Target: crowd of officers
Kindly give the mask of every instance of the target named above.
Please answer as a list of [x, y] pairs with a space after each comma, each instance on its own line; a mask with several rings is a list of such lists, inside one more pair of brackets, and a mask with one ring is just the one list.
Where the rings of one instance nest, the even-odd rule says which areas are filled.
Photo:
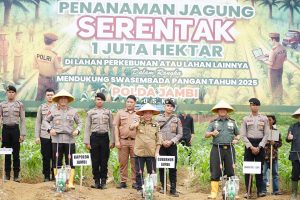
[[[194, 134], [193, 121], [184, 113], [178, 117], [174, 113], [176, 105], [172, 99], [166, 99], [163, 114], [150, 104], [145, 104], [140, 110], [135, 110], [137, 98], [133, 95], [129, 95], [126, 100], [125, 108], [118, 111], [113, 119], [111, 111], [103, 107], [106, 98], [103, 93], [97, 93], [95, 97], [95, 107], [87, 112], [83, 142], [91, 153], [93, 177], [94, 181], [93, 188], [106, 189], [110, 149], [116, 147], [118, 151], [121, 180], [117, 188], [127, 188], [128, 176], [128, 163], [130, 159], [132, 187], [141, 192], [143, 183], [144, 165], [146, 164], [147, 174], [156, 173], [156, 159], [159, 155], [164, 156], [175, 156], [175, 168], [169, 169], [170, 195], [178, 198], [179, 194], [176, 189], [177, 177], [177, 143], [184, 142], [186, 146], [190, 146], [193, 136], [189, 137], [183, 141], [184, 129], [189, 129], [189, 133]], [[266, 188], [267, 184], [266, 173], [270, 166], [270, 155], [272, 159], [272, 171], [273, 195], [280, 195], [278, 175], [278, 149], [282, 144], [279, 132], [279, 140], [274, 141], [270, 135], [276, 130], [276, 118], [272, 115], [265, 116], [259, 112], [260, 102], [257, 98], [251, 98], [249, 102], [251, 112], [243, 120], [239, 130], [234, 119], [230, 118], [228, 114], [234, 111], [233, 107], [224, 101], [221, 101], [210, 110], [218, 116], [210, 122], [204, 138], [212, 138], [212, 147], [210, 155], [211, 193], [207, 198], [214, 199], [218, 198], [219, 182], [222, 177], [235, 177], [235, 152], [234, 145], [241, 139], [245, 145], [244, 161], [254, 161], [262, 163], [261, 174], [255, 174], [257, 197], [266, 196]], [[83, 124], [76, 110], [68, 105], [75, 99], [68, 91], [62, 90], [56, 94], [53, 89], [47, 89], [45, 95], [45, 103], [38, 108], [35, 130], [36, 143], [41, 145], [41, 151], [43, 159], [43, 172], [45, 181], [54, 180], [58, 168], [63, 166], [63, 156], [66, 165], [72, 166], [68, 183], [68, 187], [72, 189], [75, 173], [71, 155], [75, 153], [76, 136], [80, 134]], [[24, 105], [16, 99], [16, 88], [12, 86], [7, 86], [7, 101], [1, 102], [0, 107], [0, 113], [2, 128], [2, 147], [13, 148], [13, 180], [19, 183], [20, 161], [19, 155], [20, 145], [24, 140], [26, 135]], [[300, 172], [300, 108], [292, 116], [299, 121], [290, 126], [286, 140], [291, 143], [290, 159], [292, 163], [292, 193], [291, 200], [297, 200], [298, 183]], [[11, 180], [11, 155], [5, 155], [5, 180]], [[250, 174], [245, 174], [246, 193], [245, 198], [252, 197], [252, 178]], [[159, 175], [161, 186], [160, 192], [164, 194], [164, 173], [160, 168]]]

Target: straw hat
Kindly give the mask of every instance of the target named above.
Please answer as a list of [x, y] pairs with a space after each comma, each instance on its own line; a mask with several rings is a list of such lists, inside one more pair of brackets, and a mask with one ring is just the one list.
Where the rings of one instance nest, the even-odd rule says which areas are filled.
[[211, 110], [213, 113], [217, 113], [218, 111], [218, 109], [227, 109], [228, 112], [232, 112], [234, 111], [233, 107], [228, 104], [228, 103], [223, 100], [222, 100], [214, 106]]
[[54, 103], [55, 102], [58, 102], [59, 98], [62, 97], [68, 97], [68, 99], [69, 103], [75, 100], [75, 99], [70, 93], [63, 89], [62, 90], [55, 95], [54, 95], [52, 99]]
[[300, 108], [298, 109], [293, 113], [292, 117], [297, 118], [298, 118], [298, 115], [300, 115]]
[[141, 109], [136, 112], [136, 114], [141, 116], [142, 114], [143, 116], [143, 112], [146, 111], [152, 111], [153, 115], [157, 115], [160, 114], [160, 111], [155, 108], [155, 107], [148, 103], [144, 105]]

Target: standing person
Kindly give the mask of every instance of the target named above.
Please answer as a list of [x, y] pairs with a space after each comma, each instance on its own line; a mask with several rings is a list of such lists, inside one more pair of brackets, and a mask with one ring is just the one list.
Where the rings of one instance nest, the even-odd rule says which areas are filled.
[[287, 142], [291, 143], [291, 149], [289, 157], [292, 163], [292, 178], [291, 176], [292, 182], [292, 194], [290, 200], [297, 200], [298, 188], [298, 183], [300, 175], [300, 163], [299, 165], [300, 159], [300, 108], [294, 112], [292, 116], [296, 119], [297, 119], [297, 122], [291, 125], [288, 130], [288, 134], [286, 140]]
[[23, 60], [24, 44], [22, 38], [22, 33], [21, 31], [17, 31], [16, 34], [16, 40], [13, 48], [14, 50], [14, 63], [13, 76], [13, 80], [15, 84], [20, 85], [20, 79], [24, 78], [24, 76], [22, 76], [24, 72], [23, 67]]
[[6, 38], [7, 33], [2, 30], [1, 32], [0, 30], [0, 72], [8, 73], [7, 64], [8, 66], [8, 56], [9, 46], [9, 42]]
[[137, 189], [140, 193], [142, 190], [142, 186], [144, 166], [146, 162], [147, 171], [148, 175], [156, 172], [156, 159], [159, 155], [160, 145], [161, 147], [162, 141], [160, 131], [159, 124], [152, 119], [153, 115], [158, 115], [160, 112], [156, 108], [149, 104], [145, 104], [140, 110], [136, 112], [137, 115], [142, 116], [142, 120], [136, 123], [137, 128], [137, 132], [134, 149], [135, 158], [136, 176]]
[[35, 100], [37, 101], [41, 101], [45, 94], [46, 89], [49, 88], [53, 88], [55, 91], [58, 90], [58, 84], [55, 76], [60, 73], [62, 73], [68, 70], [69, 69], [63, 69], [60, 63], [61, 59], [56, 52], [52, 51], [55, 46], [57, 39], [58, 41], [58, 36], [53, 33], [45, 33], [44, 36], [44, 40], [45, 48], [35, 54], [34, 61], [34, 69], [38, 69], [39, 73], [38, 82], [38, 86], [37, 95]]
[[131, 176], [133, 184], [132, 183], [132, 188], [136, 189], [136, 184], [134, 152], [134, 146], [137, 129], [134, 125], [138, 120], [138, 115], [137, 117], [135, 109], [136, 101], [136, 97], [133, 95], [128, 95], [126, 102], [126, 108], [118, 111], [114, 119], [115, 141], [115, 145], [118, 149], [119, 158], [120, 166], [120, 171], [121, 181], [117, 188], [121, 189], [123, 188], [127, 188], [128, 170], [128, 160], [130, 156], [131, 172]]
[[185, 146], [191, 147], [189, 146], [191, 146], [194, 135], [194, 124], [193, 117], [192, 117], [184, 111], [183, 113], [179, 115], [179, 118], [181, 121], [183, 129], [183, 137], [181, 139], [181, 143]]
[[280, 34], [278, 33], [269, 33], [269, 38], [270, 36], [272, 48], [269, 55], [269, 59], [267, 61], [263, 61], [268, 65], [269, 69], [269, 80], [272, 97], [272, 103], [282, 104], [283, 87], [282, 83], [283, 65], [284, 62], [287, 58], [287, 52], [285, 48], [281, 43], [280, 45]]
[[[229, 104], [224, 101], [220, 101], [218, 104], [213, 107], [211, 111], [217, 114], [217, 118], [211, 121], [209, 125], [206, 133], [205, 138], [213, 137], [213, 144], [210, 155], [210, 161], [211, 183], [211, 194], [207, 197], [210, 199], [216, 199], [218, 195], [219, 182], [222, 175], [222, 170], [224, 171], [224, 175], [227, 175], [227, 177], [235, 176], [234, 170], [235, 150], [232, 144], [236, 144], [239, 139], [239, 131], [235, 121], [228, 116], [228, 113], [235, 111]], [[221, 164], [224, 168], [220, 168]]]
[[[263, 177], [263, 173], [264, 153], [264, 148], [267, 141], [270, 130], [268, 119], [266, 116], [259, 113], [259, 109], [261, 104], [257, 98], [252, 98], [249, 100], [251, 113], [247, 116], [243, 118], [240, 131], [241, 137], [245, 145], [244, 161], [252, 161], [261, 162], [261, 174], [255, 174], [256, 181], [257, 197], [263, 197], [267, 195], [262, 191]], [[250, 174], [245, 174], [245, 181], [247, 193], [245, 195], [245, 199], [247, 196], [251, 196], [252, 186], [252, 180], [250, 183], [250, 191], [249, 186]]]
[[[75, 152], [75, 137], [78, 136], [82, 127], [82, 123], [77, 111], [73, 108], [68, 105], [76, 99], [69, 93], [63, 89], [55, 95], [53, 96], [52, 101], [57, 103], [57, 106], [53, 107], [49, 112], [47, 116], [44, 121], [46, 128], [47, 132], [50, 133], [52, 140], [53, 157], [52, 158], [54, 163], [56, 163], [56, 155], [58, 156], [57, 167], [61, 167], [62, 165], [63, 155], [65, 155], [65, 161], [66, 165], [71, 165], [71, 170], [70, 175], [68, 183], [68, 188], [72, 189], [76, 188], [74, 186], [75, 168], [73, 165], [72, 156]], [[57, 170], [58, 169], [54, 168], [54, 174], [56, 175]], [[74, 124], [77, 124], [77, 128], [74, 130]]]
[[[176, 190], [177, 174], [176, 163], [177, 165], [177, 144], [180, 140], [181, 139], [183, 134], [182, 131], [182, 126], [181, 122], [179, 118], [173, 114], [175, 107], [175, 102], [171, 99], [165, 99], [164, 113], [159, 115], [156, 119], [160, 126], [163, 141], [160, 150], [159, 154], [162, 156], [175, 156], [175, 168], [171, 169], [169, 169], [170, 189], [170, 194], [175, 197], [179, 197], [179, 195]], [[164, 169], [160, 169], [159, 172], [160, 176], [160, 180], [162, 187], [160, 191], [162, 193], [164, 193]]]
[[[20, 144], [24, 141], [26, 133], [25, 114], [25, 109], [23, 105], [20, 101], [16, 100], [16, 87], [9, 85], [6, 90], [7, 101], [2, 102], [0, 105], [0, 122], [1, 120], [3, 125], [2, 134], [2, 147], [9, 148], [13, 148], [13, 163], [14, 181], [20, 182], [19, 176], [20, 168], [20, 159], [19, 155], [20, 151]], [[5, 155], [5, 179], [10, 181], [11, 165], [11, 155]], [[19, 124], [21, 125], [21, 129], [19, 128]]]
[[43, 163], [43, 168], [44, 182], [50, 181], [50, 171], [52, 171], [52, 180], [54, 180], [53, 169], [53, 165], [54, 163], [51, 164], [52, 156], [52, 144], [50, 135], [47, 131], [47, 130], [43, 121], [46, 117], [54, 105], [52, 99], [55, 93], [53, 89], [49, 88], [46, 91], [45, 97], [46, 103], [42, 104], [38, 109], [36, 120], [35, 131], [36, 144], [41, 144], [41, 151]]
[[282, 194], [279, 190], [279, 183], [278, 164], [278, 149], [282, 146], [282, 142], [281, 135], [278, 130], [274, 127], [276, 124], [276, 117], [273, 115], [267, 115], [271, 132], [270, 134], [275, 134], [277, 131], [279, 135], [279, 140], [277, 141], [272, 140], [268, 140], [265, 146], [265, 159], [263, 167], [263, 177], [264, 177], [263, 181], [263, 185], [262, 189], [263, 193], [267, 193], [267, 185], [268, 181], [267, 177], [268, 169], [270, 169], [271, 145], [273, 145], [272, 158], [272, 180], [270, 180], [273, 184], [272, 183], [273, 189], [272, 194], [276, 195], [280, 195]]
[[86, 148], [90, 150], [92, 162], [92, 167], [93, 177], [95, 184], [90, 187], [100, 189], [106, 189], [107, 187], [106, 185], [108, 169], [108, 163], [110, 152], [110, 147], [113, 148], [114, 146], [114, 140], [113, 123], [112, 112], [109, 110], [103, 107], [103, 104], [106, 99], [105, 95], [102, 93], [97, 93], [95, 97], [95, 101], [96, 107], [88, 111], [86, 119], [86, 125], [85, 130], [84, 141]]

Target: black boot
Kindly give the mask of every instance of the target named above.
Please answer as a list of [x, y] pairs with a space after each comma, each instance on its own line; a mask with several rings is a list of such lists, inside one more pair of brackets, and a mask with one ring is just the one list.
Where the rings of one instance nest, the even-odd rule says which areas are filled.
[[100, 189], [101, 188], [100, 179], [95, 179], [95, 184], [90, 186], [93, 187], [91, 188]]
[[105, 178], [101, 179], [101, 189], [107, 189], [107, 184], [106, 186], [107, 179], [103, 179]]
[[290, 200], [297, 200], [298, 188], [298, 181], [292, 181], [292, 194]]
[[164, 184], [165, 183], [161, 182], [161, 188], [159, 192], [162, 194], [164, 194]]
[[17, 173], [16, 171], [14, 174], [14, 179], [12, 179], [16, 182], [20, 182], [19, 175], [18, 171]]
[[179, 195], [177, 191], [176, 190], [176, 183], [171, 183], [170, 194], [171, 196], [175, 197], [179, 197]]
[[5, 179], [3, 180], [8, 181], [10, 180], [10, 174], [8, 173], [5, 174]]

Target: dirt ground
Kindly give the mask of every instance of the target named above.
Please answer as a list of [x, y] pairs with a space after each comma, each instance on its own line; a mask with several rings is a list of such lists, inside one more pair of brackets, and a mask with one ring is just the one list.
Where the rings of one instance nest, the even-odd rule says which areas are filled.
[[[135, 190], [131, 189], [116, 189], [112, 183], [108, 185], [108, 189], [104, 190], [93, 189], [88, 187], [83, 186], [80, 190], [80, 185], [76, 185], [76, 190], [68, 191], [63, 193], [59, 193], [55, 192], [54, 187], [54, 182], [40, 183], [33, 184], [23, 183], [18, 183], [11, 181], [7, 181], [9, 182], [5, 182], [4, 187], [0, 187], [0, 200], [99, 200], [135, 200], [142, 199], [139, 194]], [[183, 188], [179, 187], [180, 194], [180, 198], [173, 198], [168, 195], [166, 196], [157, 192], [155, 194], [155, 199], [164, 200], [174, 199], [191, 200], [196, 200], [207, 199], [208, 194], [198, 192], [184, 191]], [[259, 198], [262, 200], [282, 200], [289, 199], [289, 195], [283, 195], [279, 196], [270, 196], [263, 198]]]

